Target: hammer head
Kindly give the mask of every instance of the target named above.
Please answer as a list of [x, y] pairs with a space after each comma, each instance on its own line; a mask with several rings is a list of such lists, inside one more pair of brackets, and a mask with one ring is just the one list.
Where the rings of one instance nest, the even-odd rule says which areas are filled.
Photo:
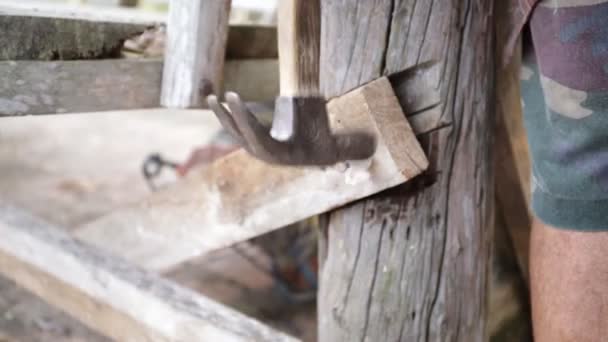
[[209, 105], [222, 124], [241, 146], [257, 158], [273, 164], [290, 165], [328, 166], [342, 161], [368, 159], [374, 154], [376, 147], [376, 140], [374, 136], [366, 132], [351, 132], [339, 134], [332, 133], [329, 124], [325, 101], [322, 97], [309, 96], [305, 97], [278, 97], [275, 103], [275, 112], [273, 118], [272, 129], [263, 126], [249, 110], [236, 93], [228, 92], [226, 96], [229, 110], [219, 103], [216, 96], [212, 95], [207, 97]]

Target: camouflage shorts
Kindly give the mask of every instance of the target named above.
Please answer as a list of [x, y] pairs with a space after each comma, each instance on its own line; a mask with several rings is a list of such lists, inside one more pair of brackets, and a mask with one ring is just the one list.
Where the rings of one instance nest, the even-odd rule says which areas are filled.
[[532, 155], [533, 173], [532, 209], [542, 221], [557, 227], [580, 230], [608, 230], [608, 0], [543, 0], [534, 10], [530, 19], [531, 44], [524, 44], [524, 64], [521, 75], [522, 97], [526, 127]]

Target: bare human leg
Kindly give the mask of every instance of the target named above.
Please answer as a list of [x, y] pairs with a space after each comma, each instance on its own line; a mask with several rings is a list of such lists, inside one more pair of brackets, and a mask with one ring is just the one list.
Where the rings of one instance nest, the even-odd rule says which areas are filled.
[[536, 220], [532, 230], [530, 259], [532, 311], [535, 342], [599, 342], [608, 341], [608, 232], [581, 232], [554, 228]]

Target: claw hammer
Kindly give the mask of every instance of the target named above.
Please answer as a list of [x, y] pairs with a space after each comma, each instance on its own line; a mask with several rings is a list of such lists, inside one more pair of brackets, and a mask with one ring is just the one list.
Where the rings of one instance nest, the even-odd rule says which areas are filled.
[[225, 95], [230, 111], [221, 105], [213, 94], [208, 97], [209, 106], [229, 133], [253, 156], [270, 163], [288, 165], [313, 165], [322, 166], [331, 165], [341, 161], [367, 159], [374, 154], [376, 146], [376, 138], [368, 132], [350, 132], [335, 134], [331, 132], [324, 98], [320, 93], [319, 78], [321, 11], [319, 0], [280, 0], [278, 10], [278, 43], [280, 82], [280, 96], [276, 99], [272, 126], [270, 130], [259, 123], [236, 93], [229, 92]]

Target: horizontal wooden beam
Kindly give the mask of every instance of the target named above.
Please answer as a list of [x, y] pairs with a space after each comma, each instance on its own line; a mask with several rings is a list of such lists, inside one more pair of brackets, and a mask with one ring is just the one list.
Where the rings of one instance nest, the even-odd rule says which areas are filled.
[[157, 24], [164, 20], [162, 16], [122, 9], [79, 6], [71, 6], [63, 4], [34, 3], [29, 2], [6, 2], [0, 3], [0, 47], [0, 60], [65, 60], [106, 58], [119, 56], [124, 40], [143, 32], [146, 28]]
[[65, 60], [111, 58], [118, 58], [125, 40], [143, 32], [147, 27], [142, 25], [57, 18], [26, 16], [4, 16], [0, 13], [0, 47], [0, 60]]
[[[65, 113], [91, 112], [159, 107], [159, 103], [162, 72], [162, 61], [149, 59], [110, 59], [106, 60], [74, 61], [5, 61], [0, 63], [0, 116]], [[278, 93], [278, 66], [275, 59], [228, 60], [225, 67], [225, 88], [239, 93], [246, 101], [262, 101], [273, 99]]]
[[0, 272], [53, 305], [62, 309], [92, 328], [118, 341], [291, 341], [295, 340], [233, 310], [184, 288], [75, 240], [63, 231], [14, 207], [0, 205]]
[[[63, 4], [27, 3], [12, 2], [0, 3], [0, 47], [0, 60], [59, 60], [98, 59], [118, 56], [124, 40], [133, 37], [150, 27], [164, 24], [167, 16], [148, 12], [136, 11], [131, 9], [84, 6], [72, 6]], [[278, 58], [276, 26], [242, 25], [231, 25], [229, 29], [226, 55], [226, 59], [274, 59]]]
[[[325, 168], [293, 168], [270, 165], [256, 160], [241, 149], [207, 167], [193, 172], [185, 179], [172, 187], [156, 193], [140, 204], [114, 212], [79, 229], [75, 234], [80, 238], [147, 268], [165, 269], [208, 252], [248, 239], [340, 206], [405, 182], [426, 169], [427, 161], [387, 79], [381, 78], [329, 102], [328, 109], [332, 126], [337, 131], [356, 129], [370, 129], [379, 139], [377, 151], [369, 163], [361, 162]], [[421, 86], [427, 85], [413, 78]]]
[[0, 115], [55, 114], [53, 113], [85, 112], [158, 107], [162, 61], [113, 59], [94, 61], [62, 61], [52, 62], [30, 61], [16, 61], [0, 62], [0, 74], [4, 76], [0, 82]]

